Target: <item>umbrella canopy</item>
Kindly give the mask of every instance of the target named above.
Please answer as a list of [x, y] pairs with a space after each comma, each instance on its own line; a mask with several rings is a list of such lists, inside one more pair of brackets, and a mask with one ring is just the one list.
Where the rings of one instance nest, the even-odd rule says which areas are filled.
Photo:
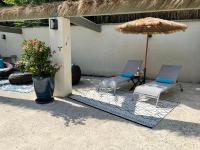
[[116, 28], [117, 31], [128, 34], [145, 34], [147, 35], [146, 48], [145, 56], [144, 73], [144, 81], [145, 83], [146, 75], [147, 60], [148, 46], [148, 39], [149, 35], [156, 34], [167, 34], [176, 32], [180, 31], [184, 31], [187, 29], [187, 25], [180, 23], [179, 23], [172, 21], [165, 20], [157, 18], [148, 17], [146, 18], [140, 19], [122, 24], [123, 25], [118, 25]]
[[129, 34], [150, 34], [148, 35], [155, 34], [167, 34], [176, 32], [180, 31], [184, 31], [188, 28], [187, 27], [185, 24], [179, 23], [172, 21], [165, 20], [157, 18], [148, 17], [146, 18], [140, 19], [133, 21], [128, 22], [121, 25], [118, 25], [116, 28], [117, 31]]

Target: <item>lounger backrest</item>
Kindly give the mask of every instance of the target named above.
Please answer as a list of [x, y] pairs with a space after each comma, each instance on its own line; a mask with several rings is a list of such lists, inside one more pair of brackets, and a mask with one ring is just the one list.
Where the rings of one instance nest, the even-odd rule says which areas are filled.
[[170, 79], [174, 81], [177, 81], [178, 76], [182, 67], [183, 66], [169, 65], [162, 65], [161, 69], [158, 75], [156, 76], [158, 77]]
[[128, 61], [123, 71], [124, 72], [130, 72], [134, 74], [136, 74], [138, 70], [138, 67], [140, 69], [142, 65], [143, 61], [141, 60], [128, 60]]

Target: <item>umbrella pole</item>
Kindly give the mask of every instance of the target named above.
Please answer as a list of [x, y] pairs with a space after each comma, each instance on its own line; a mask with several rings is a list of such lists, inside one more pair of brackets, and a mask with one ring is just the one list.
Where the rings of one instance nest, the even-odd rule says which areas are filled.
[[144, 81], [142, 82], [146, 83], [146, 72], [147, 68], [146, 70], [147, 66], [147, 61], [148, 47], [149, 39], [149, 35], [147, 34], [146, 44], [145, 57], [144, 71]]

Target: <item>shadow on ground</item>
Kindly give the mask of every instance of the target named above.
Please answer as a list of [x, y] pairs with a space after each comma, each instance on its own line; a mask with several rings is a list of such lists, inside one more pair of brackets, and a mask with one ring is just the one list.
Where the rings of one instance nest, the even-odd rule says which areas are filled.
[[[0, 104], [4, 104], [27, 109], [37, 110], [49, 112], [52, 116], [59, 118], [63, 118], [65, 121], [65, 125], [68, 126], [69, 124], [78, 125], [84, 125], [86, 120], [89, 118], [93, 118], [106, 121], [106, 120], [121, 121], [119, 122], [131, 123], [134, 125], [140, 126], [140, 125], [133, 123], [115, 116], [90, 107], [79, 103], [72, 100], [65, 100], [63, 99], [57, 100], [53, 103], [45, 105], [39, 105], [37, 104], [33, 101], [29, 100], [19, 99], [4, 97], [0, 96]], [[191, 122], [187, 122], [176, 120], [163, 119], [159, 125], [155, 128], [152, 130], [167, 130], [169, 131], [178, 133], [179, 135], [186, 136], [196, 136], [196, 137], [200, 136], [200, 124]]]
[[181, 95], [181, 102], [182, 104], [194, 109], [199, 110], [200, 110], [200, 91], [196, 90], [200, 87], [200, 84], [189, 84], [185, 83], [187, 84], [183, 84], [184, 91], [183, 92]]

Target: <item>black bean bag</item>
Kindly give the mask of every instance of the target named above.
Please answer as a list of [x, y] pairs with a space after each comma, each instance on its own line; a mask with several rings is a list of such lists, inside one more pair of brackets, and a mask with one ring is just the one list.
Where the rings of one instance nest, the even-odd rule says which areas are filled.
[[77, 65], [72, 65], [72, 85], [75, 85], [79, 83], [81, 78], [81, 70], [79, 66]]
[[9, 77], [9, 75], [13, 73], [13, 65], [9, 64], [11, 63], [4, 62], [4, 66], [5, 68], [0, 69], [0, 79], [5, 79]]
[[24, 84], [28, 84], [32, 83], [32, 73], [13, 73], [15, 74], [11, 74], [8, 79], [10, 80], [8, 81], [12, 84], [20, 85]]

